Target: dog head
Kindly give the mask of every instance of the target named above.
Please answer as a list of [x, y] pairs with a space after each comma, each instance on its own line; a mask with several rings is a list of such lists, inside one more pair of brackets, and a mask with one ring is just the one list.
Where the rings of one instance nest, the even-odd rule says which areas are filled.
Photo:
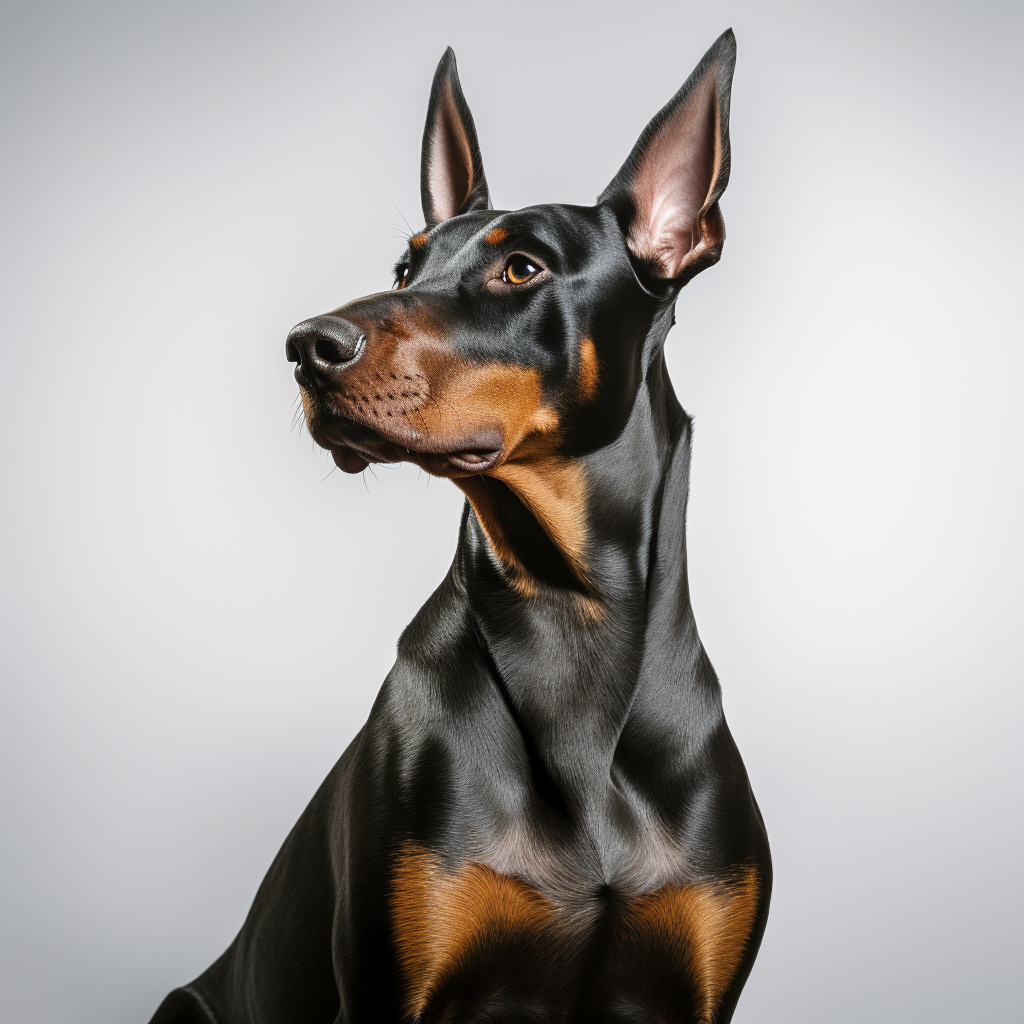
[[[493, 210], [474, 124], [462, 92], [450, 48], [441, 60], [433, 82], [422, 148], [421, 187], [425, 229], [411, 238], [395, 269], [394, 287], [305, 321], [292, 330], [287, 341], [311, 434], [344, 471], [359, 472], [372, 462], [412, 461], [434, 475], [452, 478], [465, 489], [500, 554], [500, 531], [477, 478], [503, 482], [562, 550], [566, 532], [558, 517], [579, 520], [586, 512], [560, 507], [560, 494], [576, 502], [585, 483], [581, 460], [618, 438], [634, 406], [650, 351], [651, 326], [670, 314], [679, 288], [720, 256], [725, 232], [718, 203], [729, 178], [729, 103], [736, 42], [730, 30], [715, 43], [680, 90], [649, 124], [619, 172], [592, 207], [545, 205], [513, 211]], [[577, 521], [568, 561], [581, 558], [583, 524]]]

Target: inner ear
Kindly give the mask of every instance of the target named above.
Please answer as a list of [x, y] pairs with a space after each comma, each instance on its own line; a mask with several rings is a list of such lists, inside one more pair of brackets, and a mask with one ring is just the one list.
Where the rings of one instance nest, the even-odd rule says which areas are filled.
[[718, 203], [729, 178], [729, 102], [736, 43], [730, 30], [715, 43], [677, 94], [649, 124], [628, 159], [599, 200], [610, 204], [616, 211], [631, 251], [657, 278], [681, 284], [719, 259], [726, 234]]
[[712, 82], [704, 81], [677, 114], [669, 120], [652, 142], [639, 163], [634, 186], [635, 211], [627, 236], [630, 247], [639, 259], [654, 266], [660, 277], [676, 279], [701, 247], [722, 243], [725, 232], [718, 238], [715, 229], [722, 222], [720, 217], [710, 224], [701, 216], [708, 211], [721, 169], [722, 151], [719, 128], [720, 114]]
[[424, 133], [421, 163], [421, 195], [426, 223], [429, 227], [472, 209], [485, 209], [489, 207], [489, 198], [474, 123], [460, 86], [453, 50], [449, 47], [439, 64], [434, 78]]

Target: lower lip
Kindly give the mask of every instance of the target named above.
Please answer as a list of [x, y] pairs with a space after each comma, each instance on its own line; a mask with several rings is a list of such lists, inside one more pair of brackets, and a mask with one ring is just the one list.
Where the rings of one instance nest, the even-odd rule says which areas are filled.
[[353, 474], [361, 472], [368, 464], [368, 460], [350, 448], [343, 446], [331, 448], [332, 456], [337, 466], [345, 472]]
[[472, 450], [447, 454], [447, 458], [450, 463], [460, 469], [472, 472], [478, 472], [488, 469], [496, 463], [500, 455], [500, 450]]

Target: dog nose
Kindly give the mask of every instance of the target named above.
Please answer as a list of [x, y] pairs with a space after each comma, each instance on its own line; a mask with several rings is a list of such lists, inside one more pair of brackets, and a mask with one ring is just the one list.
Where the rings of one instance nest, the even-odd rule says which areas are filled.
[[308, 377], [317, 378], [329, 382], [358, 359], [365, 346], [365, 337], [356, 326], [343, 318], [331, 315], [322, 315], [304, 321], [293, 328], [288, 335], [285, 350], [288, 361], [296, 363], [296, 378]]

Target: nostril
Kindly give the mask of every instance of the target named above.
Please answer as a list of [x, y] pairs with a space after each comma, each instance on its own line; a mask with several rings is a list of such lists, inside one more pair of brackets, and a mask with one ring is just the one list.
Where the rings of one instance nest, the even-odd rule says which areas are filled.
[[353, 346], [342, 344], [338, 338], [328, 336], [321, 336], [316, 339], [314, 346], [314, 351], [317, 357], [329, 364], [340, 364], [348, 361], [353, 356]]
[[292, 341], [286, 341], [286, 358], [288, 362], [301, 364], [301, 355], [297, 346]]

